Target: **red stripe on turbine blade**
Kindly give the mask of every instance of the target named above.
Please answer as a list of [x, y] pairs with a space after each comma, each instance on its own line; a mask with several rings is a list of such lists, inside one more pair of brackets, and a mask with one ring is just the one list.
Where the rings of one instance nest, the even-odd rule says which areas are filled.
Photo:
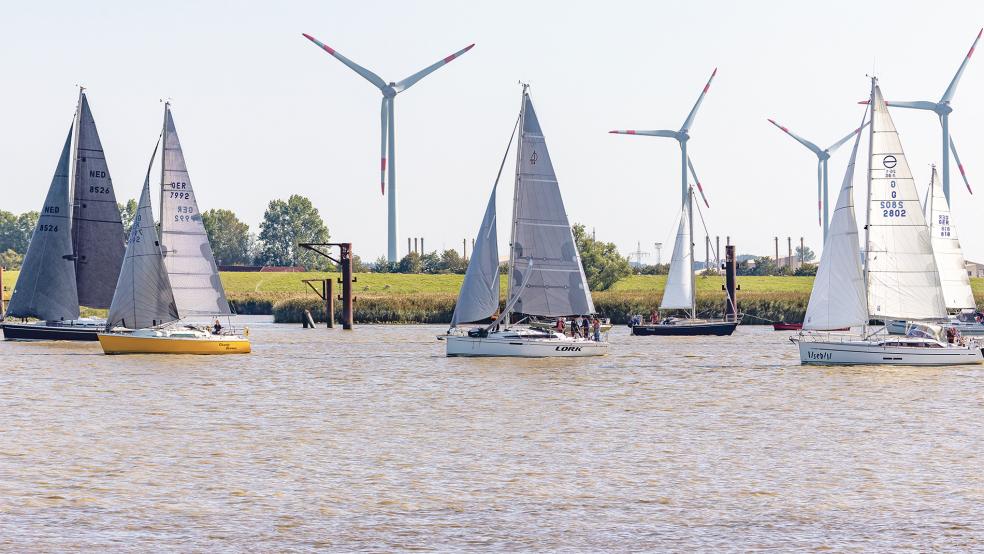
[[381, 158], [381, 171], [385, 171], [386, 167], [386, 158], [384, 157], [385, 158]]
[[444, 59], [444, 63], [448, 63], [454, 59], [455, 59], [456, 55], [452, 54]]
[[627, 130], [626, 133], [627, 134], [635, 135], [636, 133], [636, 131], [634, 130]]

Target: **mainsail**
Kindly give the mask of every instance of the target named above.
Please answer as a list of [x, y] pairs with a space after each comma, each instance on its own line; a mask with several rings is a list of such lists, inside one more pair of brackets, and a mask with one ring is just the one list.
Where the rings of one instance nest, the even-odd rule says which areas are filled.
[[164, 262], [153, 216], [150, 197], [150, 167], [148, 172], [129, 236], [122, 266], [107, 320], [109, 327], [118, 325], [135, 329], [152, 327], [178, 319], [178, 314]]
[[803, 327], [808, 330], [833, 330], [866, 324], [868, 320], [864, 280], [862, 273], [858, 231], [853, 196], [853, 182], [855, 165], [861, 134], [858, 132], [832, 218], [807, 309]]
[[672, 255], [669, 273], [660, 306], [661, 309], [682, 309], [691, 310], [693, 306], [694, 292], [692, 286], [692, 273], [693, 269], [690, 228], [688, 213], [689, 201], [683, 208]]
[[120, 213], [101, 143], [85, 93], [81, 92], [80, 97], [75, 162], [74, 202], [72, 224], [72, 237], [75, 255], [75, 271], [78, 290], [78, 300], [81, 305], [97, 308], [108, 308], [112, 300], [124, 253], [123, 230]]
[[494, 185], [465, 275], [451, 321], [452, 328], [461, 323], [478, 321], [491, 316], [498, 310], [499, 304], [500, 288], [496, 217], [496, 187]]
[[934, 165], [927, 197], [926, 213], [930, 231], [933, 252], [940, 278], [946, 308], [955, 310], [972, 309], [976, 307], [956, 229], [951, 219], [950, 209], [942, 189], [937, 183], [937, 170]]
[[928, 227], [921, 209], [915, 185], [895, 127], [878, 85], [873, 83], [871, 106], [872, 110], [871, 143], [869, 171], [867, 247], [866, 252], [866, 273], [869, 315], [882, 319], [915, 320], [942, 319], [947, 316]]
[[7, 309], [6, 317], [34, 317], [45, 320], [77, 319], [79, 315], [79, 306], [73, 257], [70, 224], [69, 162], [71, 155], [71, 144], [72, 134], [70, 130], [22, 265], [19, 277]]
[[165, 264], [180, 317], [211, 315], [230, 315], [231, 311], [221, 283], [208, 238], [198, 207], [170, 110], [166, 104], [163, 137], [161, 208], [161, 239]]
[[517, 155], [517, 173], [514, 198], [510, 263], [510, 288], [509, 301], [515, 312], [531, 315], [552, 316], [583, 315], [595, 312], [585, 276], [542, 131], [528, 93], [524, 91], [521, 121], [521, 140]]

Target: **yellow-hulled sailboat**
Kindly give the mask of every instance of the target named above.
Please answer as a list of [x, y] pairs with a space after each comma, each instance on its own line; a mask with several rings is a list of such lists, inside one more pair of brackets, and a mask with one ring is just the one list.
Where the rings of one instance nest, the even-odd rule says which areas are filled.
[[[244, 335], [222, 330], [217, 319], [214, 327], [198, 324], [188, 324], [184, 320], [232, 315], [221, 282], [191, 184], [169, 106], [165, 104], [162, 163], [160, 239], [153, 217], [150, 199], [150, 166], [130, 232], [123, 264], [107, 320], [108, 331], [97, 336], [106, 354], [158, 353], [165, 354], [222, 354], [249, 353], [251, 349], [247, 329]], [[157, 152], [156, 146], [151, 165]]]

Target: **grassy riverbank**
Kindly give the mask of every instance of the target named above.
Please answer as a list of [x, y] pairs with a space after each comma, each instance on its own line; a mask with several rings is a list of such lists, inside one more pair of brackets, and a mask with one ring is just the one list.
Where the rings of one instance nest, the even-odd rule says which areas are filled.
[[[361, 323], [444, 323], [450, 320], [463, 275], [367, 274], [356, 274], [355, 293], [355, 319]], [[315, 272], [295, 273], [222, 273], [221, 277], [229, 298], [239, 314], [273, 314], [278, 322], [299, 323], [304, 310], [308, 308], [319, 322], [324, 320], [324, 304], [302, 280], [331, 278], [337, 281], [339, 274]], [[738, 294], [739, 309], [748, 316], [744, 322], [751, 324], [782, 320], [802, 321], [812, 287], [813, 277], [739, 277], [740, 290]], [[609, 290], [592, 293], [597, 312], [621, 324], [633, 313], [648, 314], [658, 306], [667, 277], [635, 275], [621, 280]], [[698, 310], [709, 315], [720, 315], [724, 307], [722, 287], [724, 280], [719, 276], [697, 277]], [[19, 272], [4, 272], [4, 298], [8, 299]], [[979, 305], [984, 305], [984, 279], [970, 280]], [[86, 310], [87, 315], [104, 315], [104, 310]], [[336, 320], [341, 318], [341, 304], [336, 302]], [[502, 288], [504, 297], [507, 283], [503, 277]], [[336, 283], [335, 292], [340, 293], [340, 288]]]

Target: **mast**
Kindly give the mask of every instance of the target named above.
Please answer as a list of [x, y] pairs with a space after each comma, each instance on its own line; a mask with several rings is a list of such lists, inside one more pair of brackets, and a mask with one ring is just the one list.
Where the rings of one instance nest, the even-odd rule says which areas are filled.
[[696, 319], [696, 288], [694, 270], [694, 245], [693, 222], [692, 212], [693, 208], [693, 187], [691, 186], [688, 191], [687, 200], [687, 215], [690, 235], [689, 240], [690, 255], [689, 270], [691, 285], [691, 319]]
[[163, 210], [164, 202], [164, 189], [165, 169], [166, 155], [167, 133], [167, 127], [166, 123], [169, 106], [169, 100], [164, 101], [165, 107], [164, 118], [162, 123], [161, 142], [162, 147], [161, 164], [161, 171], [159, 204], [159, 213], [160, 221], [158, 233], [159, 237], [163, 238], [164, 226]]
[[869, 127], [869, 146], [866, 183], [867, 187], [865, 198], [866, 202], [865, 237], [864, 262], [863, 273], [865, 292], [865, 305], [866, 321], [862, 329], [862, 335], [866, 335], [867, 315], [870, 315], [870, 306], [868, 306], [868, 298], [869, 266], [868, 262], [870, 253], [870, 234], [871, 212], [872, 162], [873, 141], [875, 129], [875, 103], [874, 92], [877, 81], [877, 77], [871, 76], [871, 88], [869, 100], [869, 109], [871, 120]]
[[[526, 83], [521, 83], [522, 87], [521, 108], [519, 123], [520, 138], [518, 142], [517, 150], [512, 215], [510, 240], [509, 243], [510, 250], [507, 280], [507, 301], [512, 298], [513, 278], [513, 272], [515, 261], [515, 253], [514, 244], [517, 226], [517, 216], [518, 196], [516, 193], [520, 179], [522, 149], [521, 147], [524, 134], [526, 105], [526, 92], [529, 85]], [[510, 311], [504, 314], [507, 328], [511, 321], [511, 308]]]
[[[82, 100], [85, 88], [86, 87], [79, 85], [79, 91], [76, 111], [73, 120], [72, 144], [71, 156], [69, 186], [70, 212], [69, 229], [73, 229], [75, 224], [75, 220], [78, 216], [77, 211], [80, 207], [76, 197], [76, 190], [79, 177], [79, 170], [80, 158], [78, 154], [79, 148], [80, 123], [81, 115]], [[72, 245], [73, 265], [77, 274], [79, 261], [78, 250], [78, 240], [77, 233], [72, 232]]]

